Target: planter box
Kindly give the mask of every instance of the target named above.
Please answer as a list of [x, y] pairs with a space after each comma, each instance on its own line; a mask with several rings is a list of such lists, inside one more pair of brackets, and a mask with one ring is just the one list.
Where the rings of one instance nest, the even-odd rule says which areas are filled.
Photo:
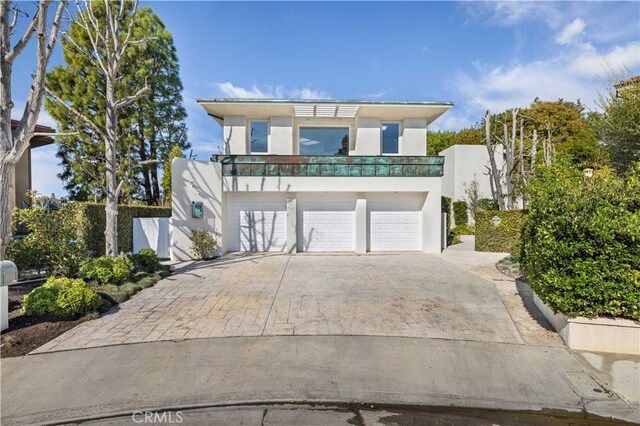
[[571, 349], [588, 351], [640, 355], [640, 322], [624, 319], [618, 319], [600, 318], [590, 319], [583, 317], [570, 318], [562, 314], [556, 314], [540, 299], [534, 294], [534, 302], [547, 319]]

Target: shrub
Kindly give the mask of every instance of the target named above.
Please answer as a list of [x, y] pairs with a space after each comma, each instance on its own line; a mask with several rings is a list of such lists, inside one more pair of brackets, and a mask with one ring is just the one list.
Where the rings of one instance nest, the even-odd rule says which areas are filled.
[[146, 249], [141, 249], [138, 253], [131, 255], [131, 259], [134, 265], [148, 270], [154, 269], [159, 262], [159, 259], [154, 250], [150, 248], [144, 248]]
[[640, 164], [636, 164], [634, 169], [624, 178], [594, 173], [593, 178], [585, 178], [580, 171], [560, 165], [538, 170], [530, 185], [530, 210], [523, 229], [520, 256], [521, 267], [536, 294], [553, 310], [569, 316], [612, 316], [640, 320]]
[[458, 225], [453, 229], [453, 233], [456, 235], [474, 235], [475, 233], [475, 229], [474, 225]]
[[475, 250], [485, 252], [511, 252], [514, 245], [519, 240], [524, 222], [526, 218], [527, 212], [522, 210], [515, 210], [511, 211], [476, 211], [475, 234]]
[[195, 258], [199, 260], [210, 259], [214, 257], [217, 246], [217, 242], [212, 232], [204, 230], [191, 230], [191, 251]]
[[102, 305], [102, 298], [86, 284], [83, 280], [79, 279], [61, 278], [51, 277], [42, 286], [35, 289], [25, 296], [24, 301], [24, 312], [29, 315], [38, 315], [51, 314], [71, 317], [83, 315], [98, 308]]
[[482, 198], [484, 199], [479, 199], [476, 204], [476, 211], [481, 210], [499, 210], [499, 206], [497, 200], [496, 200], [489, 198]]
[[52, 210], [45, 207], [38, 207], [13, 210], [16, 222], [22, 224], [29, 232], [27, 236], [12, 243], [8, 253], [7, 258], [14, 260], [19, 269], [46, 269], [55, 273], [69, 276], [77, 273], [81, 263], [87, 258], [87, 252], [85, 244], [75, 237], [82, 225], [82, 220], [78, 220], [76, 213], [71, 204], [65, 204], [60, 209]]
[[80, 269], [80, 276], [86, 279], [95, 281], [101, 284], [120, 284], [126, 280], [131, 276], [132, 264], [131, 260], [126, 256], [102, 256], [90, 260], [84, 263]]
[[443, 196], [441, 198], [441, 212], [446, 214], [447, 226], [447, 241], [446, 245], [448, 246], [454, 244], [460, 243], [458, 236], [453, 232], [452, 227], [452, 219], [451, 221], [452, 215], [451, 213], [452, 209], [452, 205], [451, 198]]
[[468, 225], [468, 203], [465, 201], [454, 201], [453, 204], [453, 208], [454, 222], [456, 226], [463, 225]]

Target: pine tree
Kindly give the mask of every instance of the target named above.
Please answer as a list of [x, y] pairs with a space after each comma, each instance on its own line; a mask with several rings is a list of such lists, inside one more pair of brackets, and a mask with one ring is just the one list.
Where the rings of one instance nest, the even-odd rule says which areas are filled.
[[[132, 87], [149, 87], [135, 102], [122, 109], [118, 118], [119, 137], [117, 152], [120, 162], [117, 172], [119, 178], [129, 175], [119, 198], [122, 203], [138, 198], [150, 205], [160, 205], [162, 201], [158, 174], [172, 147], [177, 146], [181, 149], [189, 148], [185, 122], [186, 112], [182, 104], [182, 84], [179, 77], [178, 59], [172, 36], [160, 19], [149, 7], [137, 11], [132, 37], [136, 39], [149, 38], [146, 44], [129, 46], [126, 50], [120, 72], [121, 80], [117, 90], [123, 92]], [[58, 154], [64, 171], [59, 175], [73, 200], [104, 200], [104, 187], [105, 166], [104, 159], [104, 146], [97, 135], [79, 118], [69, 114], [65, 106], [48, 99], [45, 106], [62, 130], [81, 132], [81, 136], [60, 138]], [[70, 37], [83, 49], [90, 49], [90, 42], [84, 28], [76, 23], [71, 25], [68, 38], [62, 40], [65, 65], [54, 68], [47, 77], [48, 88], [57, 96], [73, 105], [80, 113], [87, 114], [104, 110], [104, 81], [99, 70], [87, 56], [71, 45]], [[104, 119], [95, 113], [96, 124], [104, 126]]]

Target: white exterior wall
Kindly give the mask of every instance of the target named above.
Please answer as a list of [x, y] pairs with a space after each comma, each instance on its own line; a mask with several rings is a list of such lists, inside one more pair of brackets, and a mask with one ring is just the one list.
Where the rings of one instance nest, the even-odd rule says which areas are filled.
[[[226, 222], [225, 195], [222, 190], [222, 183], [221, 164], [207, 161], [200, 161], [175, 158], [172, 162], [172, 181], [171, 260], [187, 260], [192, 259], [190, 235], [192, 229], [205, 229], [213, 232], [218, 239], [219, 247], [219, 252], [226, 252], [226, 247], [223, 230]], [[192, 218], [191, 205], [192, 201], [203, 201], [203, 218], [199, 219]]]
[[411, 156], [426, 156], [427, 120], [425, 119], [419, 119], [413, 118], [404, 120], [402, 126], [401, 154]]
[[[171, 259], [176, 260], [191, 260], [190, 245], [190, 233], [192, 229], [206, 229], [214, 232], [219, 242], [219, 253], [227, 252], [227, 238], [225, 238], [229, 222], [227, 213], [234, 194], [243, 193], [282, 193], [286, 200], [286, 226], [287, 230], [286, 251], [295, 253], [297, 244], [295, 231], [299, 226], [297, 215], [301, 207], [298, 198], [315, 198], [310, 194], [317, 193], [327, 196], [332, 193], [352, 193], [355, 200], [355, 252], [365, 252], [368, 248], [368, 200], [374, 193], [420, 193], [424, 198], [421, 216], [422, 220], [421, 237], [422, 251], [440, 253], [440, 209], [441, 179], [436, 177], [349, 177], [268, 177], [250, 176], [234, 177], [230, 176], [222, 177], [220, 163], [181, 159], [174, 159], [172, 163], [172, 180]], [[191, 201], [203, 201], [204, 215], [202, 219], [191, 218]], [[374, 178], [376, 185], [371, 185]]]
[[292, 117], [284, 117], [272, 117], [270, 121], [269, 148], [269, 154], [284, 155], [292, 155], [294, 152], [293, 121]]
[[[466, 200], [465, 185], [469, 185], [475, 178], [479, 184], [479, 188], [480, 198], [492, 198], [491, 183], [487, 168], [489, 165], [489, 157], [486, 146], [482, 145], [453, 145], [438, 154], [445, 157], [444, 174], [442, 180], [442, 195], [448, 197], [452, 198], [452, 201]], [[499, 170], [502, 165], [502, 156], [496, 155]]]
[[246, 119], [242, 116], [224, 116], [223, 135], [226, 154], [241, 155], [248, 154], [248, 148], [246, 126]]
[[353, 149], [350, 153], [350, 155], [381, 155], [381, 120], [377, 118], [358, 118], [356, 121], [356, 135]]

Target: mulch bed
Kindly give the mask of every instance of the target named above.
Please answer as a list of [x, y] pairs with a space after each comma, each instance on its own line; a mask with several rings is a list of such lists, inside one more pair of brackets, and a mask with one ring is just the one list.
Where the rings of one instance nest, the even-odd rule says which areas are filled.
[[21, 310], [23, 297], [45, 281], [43, 280], [36, 280], [9, 287], [9, 328], [2, 332], [0, 339], [0, 357], [5, 358], [25, 355], [81, 323], [92, 318], [86, 317], [78, 319], [67, 319], [51, 315], [47, 316], [28, 316], [23, 314]]

